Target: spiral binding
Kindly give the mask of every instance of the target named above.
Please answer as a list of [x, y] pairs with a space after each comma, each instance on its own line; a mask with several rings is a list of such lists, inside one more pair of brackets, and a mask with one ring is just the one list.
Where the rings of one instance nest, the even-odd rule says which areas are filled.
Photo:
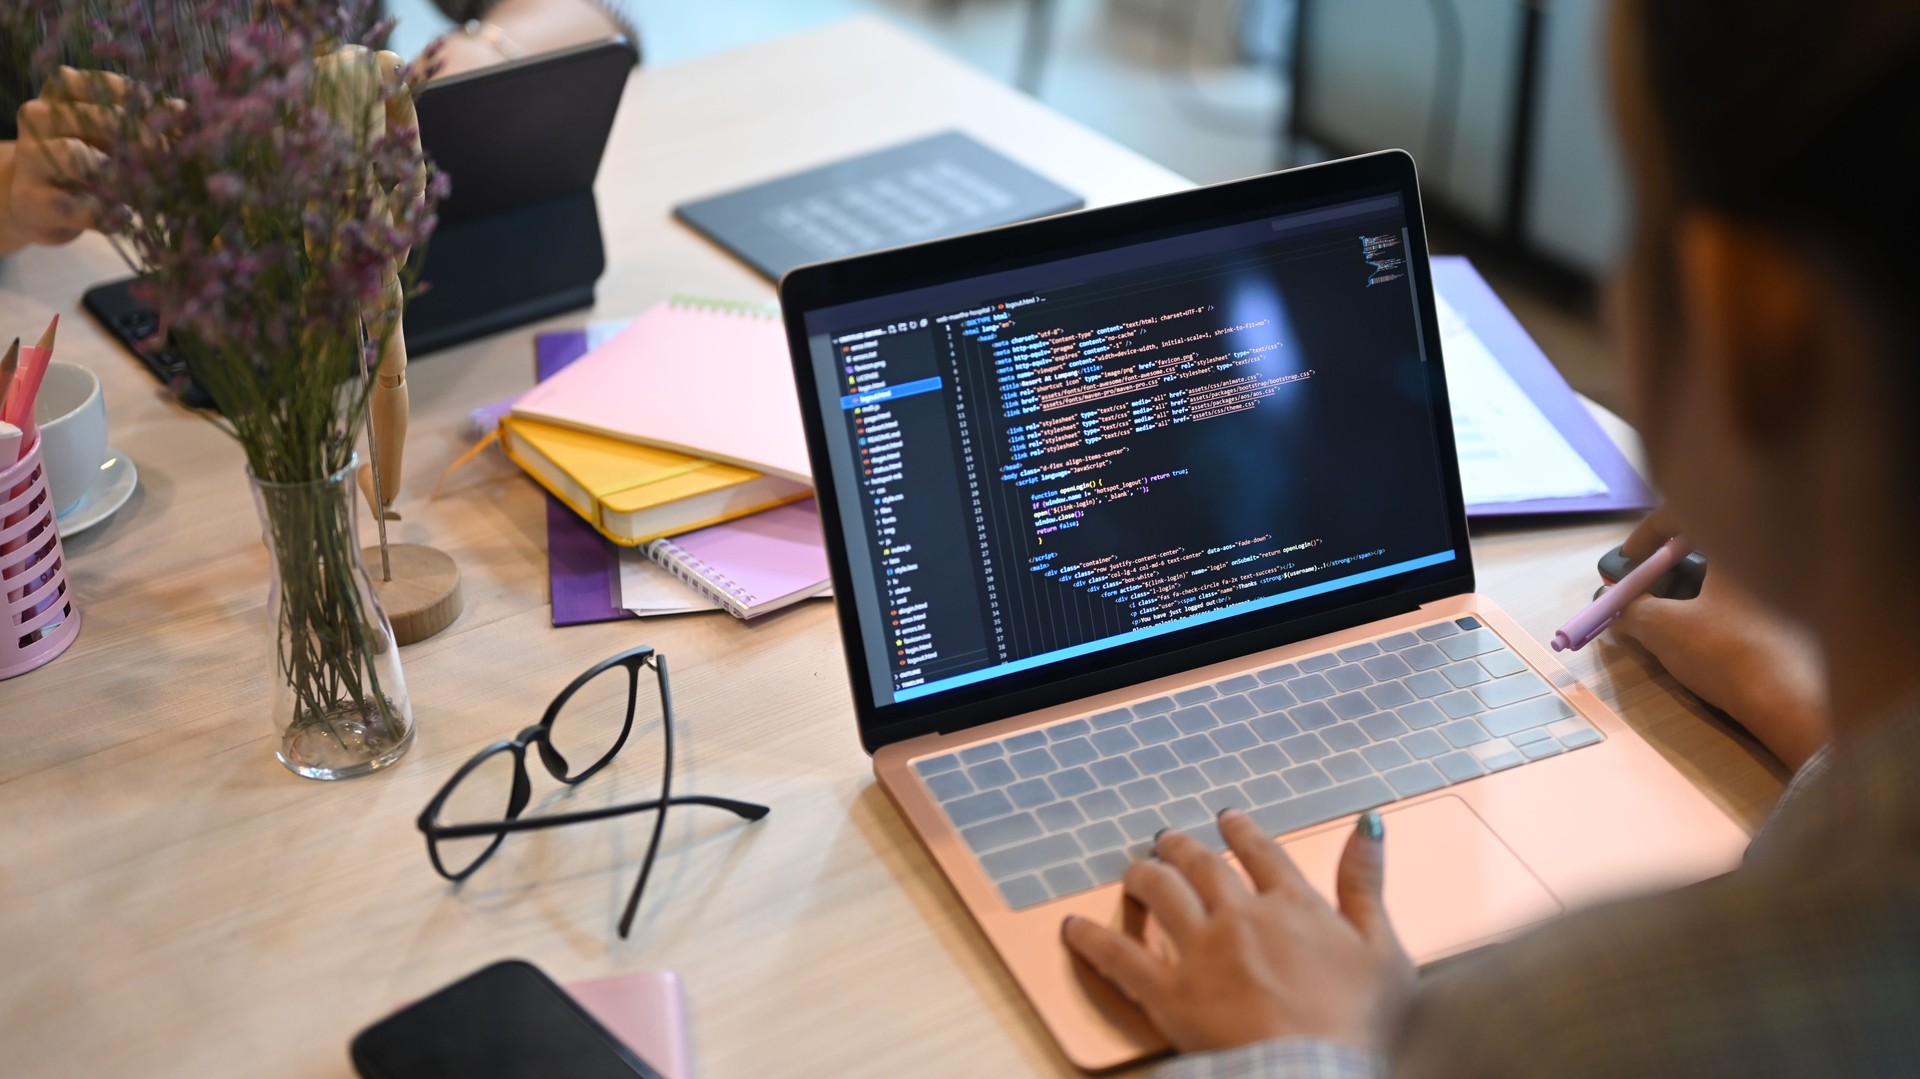
[[668, 299], [669, 305], [678, 308], [705, 310], [723, 314], [734, 314], [748, 317], [777, 318], [781, 315], [778, 305], [754, 301], [734, 301], [682, 295], [674, 295]]
[[745, 620], [754, 597], [729, 577], [698, 558], [694, 558], [670, 540], [662, 539], [647, 545], [647, 556], [677, 578], [705, 596], [723, 604], [731, 615]]

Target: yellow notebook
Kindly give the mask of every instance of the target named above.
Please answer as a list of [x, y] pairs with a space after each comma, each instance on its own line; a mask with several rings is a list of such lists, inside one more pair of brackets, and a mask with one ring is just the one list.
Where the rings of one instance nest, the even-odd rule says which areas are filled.
[[727, 521], [810, 496], [809, 485], [731, 465], [510, 415], [500, 421], [500, 442], [507, 454], [529, 474], [612, 541], [629, 546]]

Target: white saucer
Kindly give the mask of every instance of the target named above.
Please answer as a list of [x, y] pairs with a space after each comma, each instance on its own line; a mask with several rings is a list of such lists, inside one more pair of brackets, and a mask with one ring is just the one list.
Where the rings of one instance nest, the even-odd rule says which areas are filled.
[[138, 485], [138, 472], [130, 457], [109, 445], [107, 456], [95, 481], [77, 503], [65, 512], [56, 516], [56, 526], [62, 537], [72, 536], [105, 520], [129, 500]]

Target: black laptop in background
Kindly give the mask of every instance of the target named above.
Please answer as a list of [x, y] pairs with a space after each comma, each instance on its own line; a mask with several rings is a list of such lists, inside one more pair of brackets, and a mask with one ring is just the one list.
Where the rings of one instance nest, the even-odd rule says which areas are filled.
[[[413, 267], [423, 288], [408, 303], [405, 328], [410, 358], [590, 304], [606, 262], [593, 187], [621, 96], [639, 53], [623, 38], [618, 37], [437, 79], [422, 90], [416, 100], [423, 145], [430, 157], [452, 180], [452, 192], [439, 208], [440, 224], [425, 251], [415, 251]], [[156, 314], [133, 296], [131, 278], [94, 287], [83, 296], [83, 305], [166, 382], [186, 379], [184, 360], [170, 347], [144, 351], [139, 345], [157, 328]], [[193, 407], [213, 407], [205, 391], [187, 379], [181, 399]]]

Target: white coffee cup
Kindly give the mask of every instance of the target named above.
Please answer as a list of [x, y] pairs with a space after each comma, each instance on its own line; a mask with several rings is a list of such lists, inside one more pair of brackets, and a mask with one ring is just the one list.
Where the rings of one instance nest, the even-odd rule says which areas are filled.
[[75, 507], [97, 480], [108, 450], [106, 413], [103, 390], [98, 378], [88, 369], [73, 364], [53, 363], [48, 366], [35, 401], [35, 420], [41, 440], [43, 461], [56, 514], [64, 513]]

